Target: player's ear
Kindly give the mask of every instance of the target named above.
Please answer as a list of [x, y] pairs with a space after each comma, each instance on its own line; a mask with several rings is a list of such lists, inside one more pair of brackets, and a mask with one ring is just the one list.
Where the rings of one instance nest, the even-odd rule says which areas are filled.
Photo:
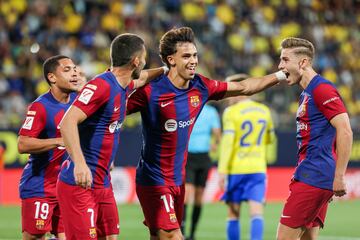
[[55, 84], [56, 82], [56, 77], [54, 73], [48, 73], [47, 76], [48, 79], [51, 84]]
[[136, 68], [140, 65], [140, 61], [139, 56], [135, 56], [133, 59], [132, 64], [133, 62], [133, 64]]
[[176, 64], [175, 65], [175, 60], [173, 55], [169, 55], [168, 57], [167, 55], [167, 60], [171, 66], [175, 66]]

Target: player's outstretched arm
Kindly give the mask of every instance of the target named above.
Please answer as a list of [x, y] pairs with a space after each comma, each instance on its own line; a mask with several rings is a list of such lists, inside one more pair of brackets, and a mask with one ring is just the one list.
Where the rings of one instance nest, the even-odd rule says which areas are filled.
[[134, 82], [134, 88], [139, 88], [145, 85], [157, 77], [162, 74], [166, 74], [167, 73], [169, 69], [166, 66], [144, 70], [141, 71], [139, 79], [135, 79]]
[[64, 147], [64, 144], [62, 138], [56, 138], [42, 139], [26, 136], [22, 136], [21, 134], [18, 138], [18, 152], [22, 154], [24, 153], [35, 154], [44, 152], [48, 151], [57, 147]]
[[92, 182], [92, 177], [91, 172], [89, 168], [86, 163], [84, 156], [82, 152], [80, 144], [80, 140], [78, 130], [78, 124], [85, 120], [88, 116], [81, 110], [75, 106], [71, 106], [65, 114], [60, 124], [60, 128], [61, 134], [63, 138], [66, 149], [70, 155], [74, 163], [74, 175], [76, 184], [84, 188], [91, 188]]
[[346, 194], [346, 186], [344, 178], [351, 152], [353, 139], [353, 135], [348, 115], [347, 113], [342, 113], [337, 115], [330, 120], [331, 125], [336, 129], [336, 143], [337, 159], [336, 163], [335, 176], [333, 186], [333, 190], [335, 195], [340, 197]]
[[287, 78], [286, 73], [282, 71], [278, 71], [278, 72], [268, 75], [261, 77], [255, 77], [246, 79], [239, 82], [234, 82], [235, 78], [236, 80], [237, 75], [234, 75], [227, 78], [227, 81], [232, 78], [232, 81], [228, 83], [227, 93], [225, 94], [225, 98], [228, 97], [243, 95], [247, 95], [248, 96], [254, 94], [272, 86]]

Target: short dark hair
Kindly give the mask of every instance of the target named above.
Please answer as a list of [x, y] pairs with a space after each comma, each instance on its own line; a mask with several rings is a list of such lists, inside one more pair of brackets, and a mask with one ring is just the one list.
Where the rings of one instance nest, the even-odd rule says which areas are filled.
[[116, 67], [123, 66], [129, 63], [134, 55], [135, 54], [143, 49], [144, 44], [144, 40], [140, 37], [138, 35], [129, 33], [119, 35], [112, 41], [110, 49], [111, 62], [111, 66]]
[[165, 33], [162, 37], [160, 41], [159, 48], [160, 56], [163, 62], [169, 67], [170, 67], [170, 65], [167, 59], [168, 56], [173, 54], [177, 51], [176, 47], [177, 43], [182, 42], [189, 42], [195, 44], [195, 38], [194, 33], [192, 29], [188, 27], [182, 27], [178, 28], [174, 28]]
[[64, 55], [55, 55], [57, 56], [53, 56], [46, 59], [43, 64], [43, 73], [46, 80], [49, 85], [51, 84], [51, 83], [47, 76], [49, 72], [50, 73], [54, 73], [56, 69], [59, 65], [59, 61], [62, 59], [66, 59], [64, 58], [70, 59], [70, 58]]
[[293, 52], [297, 55], [304, 55], [308, 56], [311, 60], [314, 58], [315, 53], [315, 49], [313, 44], [308, 40], [300, 38], [291, 37], [284, 39], [281, 43], [281, 48], [283, 49], [287, 49], [287, 48], [291, 49], [295, 49], [295, 52]]

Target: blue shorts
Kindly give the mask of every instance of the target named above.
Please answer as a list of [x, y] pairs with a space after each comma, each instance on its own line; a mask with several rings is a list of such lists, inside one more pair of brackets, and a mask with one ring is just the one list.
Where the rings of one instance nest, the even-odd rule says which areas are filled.
[[241, 203], [239, 202], [251, 200], [262, 203], [265, 201], [266, 181], [266, 173], [256, 173], [254, 174], [238, 174], [228, 175], [227, 180], [227, 184], [225, 192], [221, 199], [226, 202]]

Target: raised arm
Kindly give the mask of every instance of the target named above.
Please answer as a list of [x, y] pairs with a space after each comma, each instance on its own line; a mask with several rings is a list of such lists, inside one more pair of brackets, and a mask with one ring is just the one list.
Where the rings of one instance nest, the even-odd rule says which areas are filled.
[[347, 113], [342, 113], [337, 115], [330, 120], [331, 125], [336, 129], [336, 145], [337, 159], [336, 163], [335, 176], [333, 184], [333, 190], [335, 195], [340, 197], [346, 194], [346, 186], [344, 178], [351, 152], [353, 139], [353, 135], [350, 124], [349, 118]]
[[139, 79], [134, 80], [134, 88], [139, 88], [145, 85], [157, 77], [162, 74], [166, 74], [167, 73], [169, 69], [165, 66], [161, 66], [163, 67], [154, 68], [146, 70], [143, 70], [141, 71]]
[[274, 85], [287, 78], [286, 73], [282, 71], [278, 71], [278, 72], [268, 75], [261, 77], [255, 77], [246, 79], [239, 82], [234, 82], [234, 81], [237, 77], [238, 76], [244, 76], [241, 74], [237, 75], [233, 75], [227, 78], [226, 81], [231, 81], [229, 82], [228, 83], [227, 92], [224, 97], [225, 98], [234, 96], [245, 95], [251, 95], [261, 91]]
[[74, 175], [76, 184], [84, 188], [90, 188], [92, 183], [92, 177], [91, 172], [89, 168], [86, 163], [84, 156], [82, 152], [80, 144], [80, 140], [78, 130], [78, 124], [84, 121], [88, 117], [85, 113], [76, 106], [71, 106], [63, 118], [60, 124], [60, 128], [61, 134], [63, 138], [66, 149], [74, 163]]

